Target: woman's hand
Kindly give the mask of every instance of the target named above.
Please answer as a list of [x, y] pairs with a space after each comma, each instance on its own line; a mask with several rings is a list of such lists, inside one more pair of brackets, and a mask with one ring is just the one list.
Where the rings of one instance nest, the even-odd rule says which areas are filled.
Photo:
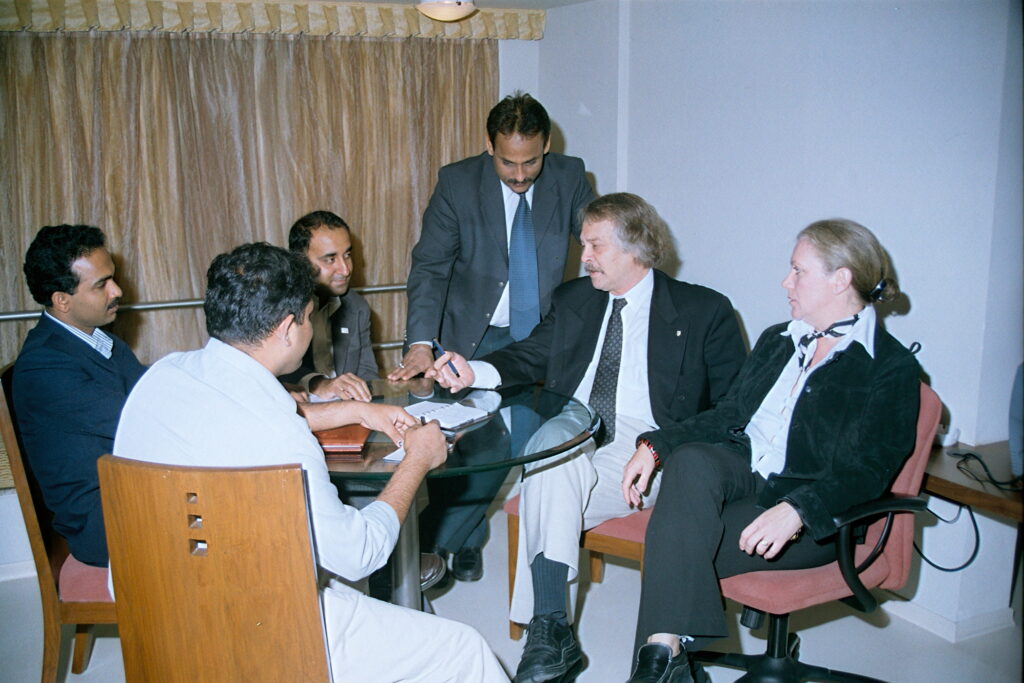
[[784, 500], [762, 513], [744, 529], [739, 538], [739, 548], [749, 555], [758, 554], [769, 560], [778, 555], [788, 542], [793, 541], [803, 525], [799, 515], [794, 507]]

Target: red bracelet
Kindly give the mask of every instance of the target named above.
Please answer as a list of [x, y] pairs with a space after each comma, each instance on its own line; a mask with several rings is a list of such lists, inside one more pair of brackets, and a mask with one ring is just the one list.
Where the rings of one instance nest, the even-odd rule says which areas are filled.
[[642, 438], [638, 440], [638, 445], [642, 444], [647, 446], [653, 456], [654, 460], [655, 468], [660, 468], [662, 464], [661, 460], [656, 450], [649, 440]]

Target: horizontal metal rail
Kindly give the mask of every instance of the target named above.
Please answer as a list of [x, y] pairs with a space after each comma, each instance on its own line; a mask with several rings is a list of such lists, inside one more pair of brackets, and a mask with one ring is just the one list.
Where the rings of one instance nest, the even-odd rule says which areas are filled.
[[[122, 304], [119, 308], [119, 312], [126, 311], [140, 311], [163, 310], [201, 307], [204, 303], [203, 299], [191, 299], [155, 302], [143, 302], [131, 304]], [[407, 286], [403, 283], [398, 284], [374, 285], [353, 288], [353, 291], [363, 294], [372, 294], [398, 292], [405, 291]], [[33, 320], [39, 317], [41, 310], [30, 311], [0, 312], [0, 322], [4, 322], [24, 320]], [[377, 343], [373, 343], [372, 347], [379, 350], [398, 349], [403, 348], [403, 341], [397, 340]]]
[[[119, 307], [119, 311], [136, 311], [159, 310], [200, 307], [204, 304], [203, 299], [191, 299], [187, 300], [177, 300], [157, 302], [124, 303]], [[373, 294], [405, 291], [407, 286], [403, 283], [383, 285], [375, 285], [353, 288], [353, 291], [363, 294]], [[35, 319], [40, 316], [40, 310], [30, 311], [0, 312], [0, 322]]]

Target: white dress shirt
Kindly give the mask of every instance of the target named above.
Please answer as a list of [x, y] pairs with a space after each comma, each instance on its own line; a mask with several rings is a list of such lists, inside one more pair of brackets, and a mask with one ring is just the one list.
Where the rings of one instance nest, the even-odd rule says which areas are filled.
[[769, 475], [781, 472], [785, 466], [788, 436], [794, 408], [810, 375], [855, 342], [861, 344], [870, 356], [874, 358], [874, 336], [876, 317], [873, 307], [869, 304], [860, 313], [857, 321], [846, 335], [842, 336], [824, 358], [814, 366], [810, 367], [819, 339], [813, 340], [807, 349], [802, 367], [800, 363], [799, 341], [804, 335], [814, 332], [814, 327], [801, 320], [793, 320], [781, 334], [792, 338], [794, 352], [777, 380], [749, 422], [745, 431], [750, 438], [751, 448], [751, 469], [767, 479]]
[[84, 342], [99, 353], [105, 358], [109, 360], [112, 356], [113, 339], [100, 328], [94, 328], [92, 335], [88, 335], [81, 330], [64, 322], [44, 311], [44, 315], [68, 331], [74, 336]]
[[137, 383], [124, 406], [114, 444], [115, 456], [173, 465], [242, 467], [299, 463], [307, 473], [309, 499], [319, 566], [336, 575], [355, 582], [384, 564], [397, 541], [399, 526], [396, 513], [387, 503], [376, 501], [359, 511], [342, 503], [326, 469], [323, 452], [304, 419], [297, 414], [295, 402], [266, 367], [234, 347], [212, 338], [202, 350], [171, 354], [156, 363]]
[[[630, 442], [628, 446], [632, 453], [636, 434], [659, 428], [654, 418], [650, 400], [647, 362], [650, 309], [654, 283], [653, 271], [648, 270], [647, 274], [622, 297], [628, 302], [621, 312], [623, 327], [623, 340], [616, 394], [616, 435], [613, 443], [618, 443], [620, 438]], [[585, 373], [573, 395], [577, 399], [588, 404], [612, 308], [612, 302], [615, 297], [609, 294], [599, 334], [592, 357]], [[500, 374], [494, 366], [483, 361], [468, 361], [475, 374], [473, 386], [480, 388], [495, 388], [501, 384]], [[621, 421], [630, 422], [630, 429], [619, 430], [618, 426]]]

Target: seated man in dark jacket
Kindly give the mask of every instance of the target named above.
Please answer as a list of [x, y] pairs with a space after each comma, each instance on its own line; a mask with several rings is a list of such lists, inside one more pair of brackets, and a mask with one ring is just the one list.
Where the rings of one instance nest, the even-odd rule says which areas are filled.
[[86, 564], [106, 567], [108, 558], [95, 459], [112, 451], [114, 436], [127, 395], [146, 369], [122, 340], [99, 329], [115, 320], [122, 291], [114, 280], [114, 265], [98, 227], [62, 225], [42, 227], [27, 251], [24, 270], [33, 299], [45, 307], [36, 327], [29, 332], [15, 365], [12, 391], [16, 418], [28, 464], [40, 486], [45, 503], [53, 514], [53, 527], [67, 539], [73, 557]]

